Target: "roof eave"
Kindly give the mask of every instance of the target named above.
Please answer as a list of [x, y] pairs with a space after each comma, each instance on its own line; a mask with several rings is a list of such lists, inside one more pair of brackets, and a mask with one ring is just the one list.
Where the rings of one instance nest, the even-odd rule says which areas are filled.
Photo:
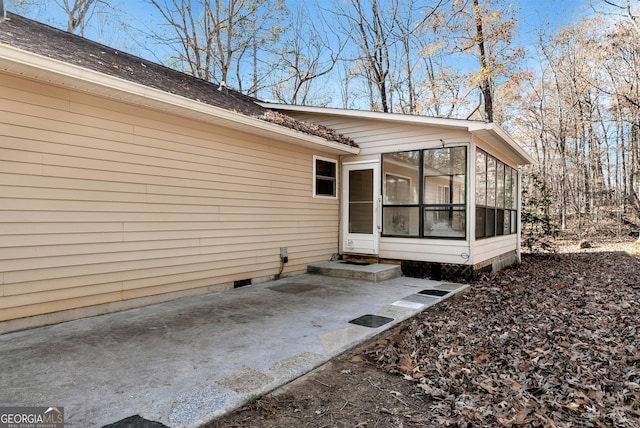
[[277, 110], [286, 110], [313, 114], [328, 115], [334, 115], [383, 121], [389, 121], [432, 126], [451, 129], [459, 129], [467, 131], [473, 135], [477, 135], [481, 138], [489, 136], [510, 149], [517, 159], [518, 163], [522, 165], [535, 163], [535, 161], [510, 135], [495, 123], [491, 123], [461, 119], [439, 118], [416, 115], [411, 115], [333, 108], [306, 106], [299, 106], [265, 102], [261, 102], [260, 105], [266, 108]]
[[301, 106], [267, 102], [259, 102], [258, 104], [266, 108], [277, 110], [285, 110], [325, 115], [335, 115], [339, 116], [372, 119], [382, 121], [410, 123], [425, 125], [429, 125], [446, 128], [457, 128], [464, 129], [468, 128], [470, 121], [462, 119], [442, 118], [418, 115], [394, 113], [390, 113], [362, 110], [355, 110], [327, 107]]
[[490, 134], [505, 142], [515, 154], [519, 157], [518, 164], [521, 165], [535, 164], [536, 162], [513, 138], [513, 137], [498, 125], [494, 123], [486, 122], [474, 122], [472, 126], [469, 127], [469, 131], [473, 134], [481, 134], [485, 132]]
[[154, 109], [226, 127], [236, 128], [240, 126], [248, 133], [274, 138], [289, 143], [305, 147], [320, 148], [333, 154], [358, 154], [361, 149], [265, 121], [257, 118], [217, 107], [119, 78], [30, 52], [7, 45], [0, 45], [0, 70], [30, 78], [51, 83], [80, 91], [87, 92]]

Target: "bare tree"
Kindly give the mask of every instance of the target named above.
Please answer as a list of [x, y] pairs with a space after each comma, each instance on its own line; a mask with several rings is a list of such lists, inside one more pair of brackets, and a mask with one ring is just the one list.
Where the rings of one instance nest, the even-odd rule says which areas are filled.
[[[63, 14], [65, 21], [63, 28], [70, 33], [75, 33], [85, 37], [85, 30], [95, 13], [103, 9], [112, 9], [112, 5], [104, 0], [54, 0], [52, 3], [59, 7]], [[31, 15], [34, 10], [41, 11], [45, 10], [51, 7], [51, 3], [44, 0], [8, 0], [8, 6], [17, 13], [25, 15]], [[48, 19], [54, 14], [49, 14]]]
[[338, 9], [334, 12], [342, 26], [342, 32], [349, 36], [358, 50], [356, 61], [366, 81], [370, 92], [371, 108], [385, 112], [390, 112], [389, 93], [389, 76], [390, 70], [389, 49], [393, 41], [387, 37], [395, 32], [395, 18], [398, 8], [398, 0], [392, 0], [386, 5], [379, 0], [364, 1], [360, 0], [349, 0], [345, 8]]
[[67, 19], [67, 31], [71, 33], [77, 33], [83, 37], [87, 24], [99, 4], [106, 5], [108, 4], [101, 0], [63, 0], [55, 2], [63, 9]]
[[214, 40], [211, 35], [214, 25], [211, 21], [208, 13], [203, 12], [210, 9], [210, 0], [201, 0], [195, 12], [191, 0], [148, 0], [157, 9], [168, 26], [169, 31], [165, 32], [160, 28], [154, 28], [150, 29], [152, 38], [174, 52], [169, 65], [183, 69], [193, 75], [205, 80], [211, 80], [215, 73], [213, 61], [213, 54]]
[[640, 87], [640, 46], [634, 24], [628, 17], [616, 20], [592, 18], [570, 26], [540, 41], [542, 72], [532, 84], [521, 105], [522, 129], [527, 128], [526, 136], [540, 161], [537, 167], [553, 190], [556, 212], [563, 225], [573, 225], [581, 235], [589, 229], [599, 229], [603, 219], [609, 217], [620, 224], [627, 218], [640, 220], [640, 118]]
[[[180, 65], [193, 75], [206, 80], [216, 80], [234, 85], [240, 90], [246, 85], [254, 95], [257, 91], [259, 70], [257, 56], [265, 47], [273, 45], [282, 29], [278, 24], [286, 8], [283, 0], [197, 0], [148, 0], [159, 12], [169, 28], [168, 32], [150, 29], [151, 37], [157, 42], [172, 49], [175, 55], [169, 60], [174, 67]], [[232, 82], [231, 70], [236, 71]]]
[[24, 15], [29, 15], [32, 7], [37, 6], [38, 0], [7, 0], [5, 6], [5, 10], [10, 9], [16, 13]]
[[607, 53], [607, 60], [604, 67], [610, 79], [612, 85], [607, 94], [611, 96], [614, 101], [609, 109], [616, 114], [616, 124], [618, 129], [616, 135], [619, 145], [618, 150], [621, 160], [621, 184], [623, 189], [621, 193], [624, 197], [624, 202], [635, 211], [640, 219], [640, 67], [640, 45], [638, 41], [638, 29], [635, 22], [630, 18], [616, 24], [607, 35], [607, 48], [603, 53]]
[[293, 104], [306, 105], [311, 102], [317, 103], [312, 94], [312, 84], [318, 79], [329, 74], [335, 67], [345, 43], [338, 40], [330, 40], [325, 32], [320, 30], [306, 9], [298, 8], [292, 21], [291, 32], [289, 40], [283, 44], [282, 49], [277, 59], [277, 67], [280, 72], [276, 77], [276, 81], [272, 87], [273, 94], [279, 101]]
[[616, 11], [629, 20], [629, 22], [633, 27], [636, 33], [640, 35], [640, 15], [637, 10], [633, 10], [631, 0], [620, 0], [616, 1], [612, 0], [601, 0], [604, 4], [609, 6]]
[[416, 41], [426, 21], [433, 13], [440, 1], [423, 4], [415, 0], [404, 2], [396, 0], [380, 1], [350, 0], [344, 3], [335, 4], [331, 12], [335, 18], [335, 32], [343, 33], [349, 41], [352, 49], [344, 59], [350, 65], [351, 75], [360, 75], [368, 92], [371, 109], [389, 112], [394, 110], [394, 98], [398, 99], [399, 108], [404, 111], [416, 112], [416, 90], [414, 73], [420, 61], [417, 54], [420, 50]]
[[337, 86], [341, 97], [341, 107], [345, 109], [350, 109], [354, 107], [362, 95], [360, 91], [355, 86], [354, 82], [357, 78], [357, 73], [353, 71], [353, 66], [350, 62], [344, 61], [339, 61], [337, 69], [337, 78], [341, 84]]
[[431, 57], [425, 56], [428, 61], [423, 61], [423, 53], [428, 49], [429, 39], [427, 23], [435, 12], [442, 4], [442, 0], [435, 2], [430, 1], [426, 2], [419, 0], [407, 0], [399, 4], [399, 10], [395, 17], [396, 34], [391, 35], [396, 47], [395, 69], [393, 73], [393, 90], [391, 95], [395, 95], [400, 111], [407, 114], [418, 114], [422, 96], [421, 90], [422, 82], [427, 81], [434, 82], [435, 75], [440, 73], [435, 68]]
[[494, 118], [493, 107], [493, 81], [488, 62], [487, 53], [485, 46], [485, 35], [483, 14], [479, 4], [479, 0], [473, 0], [473, 6], [475, 25], [475, 37], [479, 53], [480, 71], [479, 79], [479, 84], [484, 100], [484, 107], [487, 121], [493, 122]]
[[478, 88], [483, 97], [484, 107], [484, 119], [491, 122], [502, 117], [498, 117], [494, 98], [498, 87], [504, 82], [519, 78], [518, 67], [525, 52], [513, 44], [517, 21], [514, 12], [504, 0], [455, 0], [450, 2], [451, 7], [449, 11], [441, 9], [433, 22], [433, 26], [443, 49], [454, 55], [471, 55], [478, 60], [478, 71], [469, 75], [469, 84]]
[[[258, 92], [269, 85], [268, 81], [274, 71], [281, 38], [287, 32], [289, 24], [284, 22], [289, 13], [284, 0], [236, 0], [237, 6], [233, 8], [230, 1], [227, 11], [232, 18], [229, 22], [233, 24], [230, 31], [226, 31], [222, 38], [226, 43], [226, 48], [235, 54], [235, 59], [229, 57], [229, 63], [234, 65], [237, 89], [250, 95], [257, 96]], [[251, 85], [244, 85], [248, 80]], [[246, 76], [251, 76], [250, 82]], [[225, 82], [228, 77], [225, 73]]]

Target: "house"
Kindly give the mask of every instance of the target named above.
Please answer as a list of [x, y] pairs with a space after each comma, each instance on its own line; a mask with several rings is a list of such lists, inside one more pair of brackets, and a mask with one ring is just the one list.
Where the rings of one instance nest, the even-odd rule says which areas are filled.
[[342, 156], [339, 163], [342, 184], [341, 207], [340, 254], [370, 255], [387, 262], [402, 262], [405, 271], [440, 279], [471, 277], [484, 270], [498, 270], [519, 260], [520, 177], [518, 166], [533, 163], [533, 159], [503, 130], [495, 124], [475, 121], [407, 115], [261, 103], [265, 107], [279, 111], [298, 119], [324, 125], [352, 138], [360, 148], [359, 154]]
[[8, 331], [120, 310], [192, 295], [225, 290], [305, 271], [308, 264], [326, 261], [339, 254], [393, 261], [425, 262], [433, 276], [437, 265], [466, 271], [513, 262], [518, 246], [518, 165], [532, 161], [509, 136], [494, 125], [477, 122], [258, 103], [249, 97], [8, 12], [0, 25], [0, 332]]

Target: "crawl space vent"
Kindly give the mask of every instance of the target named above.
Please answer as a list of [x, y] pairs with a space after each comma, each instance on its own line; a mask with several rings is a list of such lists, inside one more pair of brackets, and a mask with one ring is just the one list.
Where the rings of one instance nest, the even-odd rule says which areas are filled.
[[446, 295], [449, 294], [449, 291], [439, 290], [430, 289], [426, 289], [419, 292], [419, 294], [427, 295], [432, 296], [436, 296], [441, 297]]
[[376, 328], [386, 324], [394, 320], [393, 318], [386, 317], [377, 315], [367, 314], [352, 320], [348, 322], [352, 324], [373, 328]]

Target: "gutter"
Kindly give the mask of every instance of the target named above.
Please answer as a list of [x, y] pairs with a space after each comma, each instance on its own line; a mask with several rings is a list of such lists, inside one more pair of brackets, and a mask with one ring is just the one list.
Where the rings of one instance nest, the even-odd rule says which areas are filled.
[[283, 104], [268, 102], [257, 102], [263, 107], [275, 110], [286, 110], [298, 112], [327, 115], [332, 115], [378, 120], [383, 121], [408, 123], [422, 125], [428, 125], [445, 128], [462, 129], [468, 129], [467, 123], [470, 121], [462, 119], [444, 118], [396, 113], [388, 113], [365, 110], [354, 110], [329, 107], [320, 107], [293, 105]]
[[[172, 111], [167, 106], [177, 108], [182, 116], [207, 122], [225, 122], [227, 127], [233, 126], [244, 126], [248, 132], [260, 135], [270, 134], [292, 144], [318, 146], [337, 154], [358, 154], [360, 149], [312, 135], [253, 117], [245, 115], [149, 87], [61, 61], [5, 45], [0, 45], [0, 70], [81, 91], [92, 93], [122, 101], [157, 109], [165, 107], [164, 111]], [[123, 93], [132, 96], [133, 100], [122, 97]]]

